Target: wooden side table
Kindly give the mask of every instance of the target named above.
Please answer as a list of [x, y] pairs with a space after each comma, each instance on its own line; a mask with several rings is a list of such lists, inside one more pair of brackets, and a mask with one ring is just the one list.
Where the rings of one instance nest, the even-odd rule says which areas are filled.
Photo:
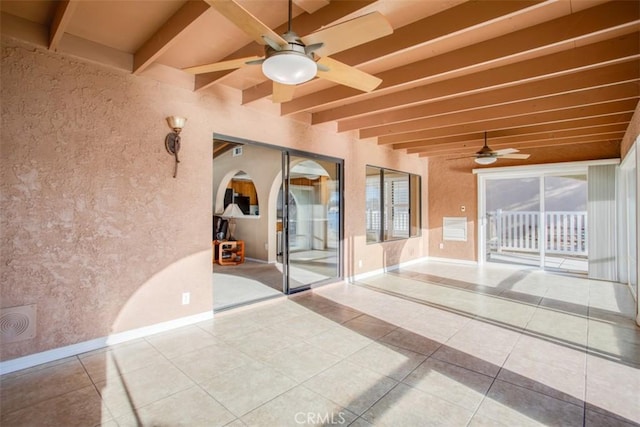
[[244, 241], [239, 240], [237, 241], [214, 241], [214, 260], [220, 265], [237, 265], [243, 263], [245, 254], [244, 249]]

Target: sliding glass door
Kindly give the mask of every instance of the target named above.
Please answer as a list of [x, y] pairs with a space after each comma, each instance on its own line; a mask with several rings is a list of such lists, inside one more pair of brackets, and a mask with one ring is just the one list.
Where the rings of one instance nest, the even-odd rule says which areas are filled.
[[283, 181], [281, 193], [278, 199], [280, 206], [279, 210], [282, 214], [282, 229], [281, 238], [285, 293], [292, 293], [308, 288], [312, 285], [332, 280], [340, 277], [340, 249], [341, 231], [340, 220], [342, 184], [341, 180], [342, 166], [341, 162], [333, 159], [284, 152], [282, 161], [283, 173]]
[[588, 268], [587, 251], [587, 184], [586, 175], [577, 174], [573, 175], [554, 175], [487, 179], [485, 185], [485, 252], [487, 261], [537, 266], [547, 269], [581, 272], [586, 272]]

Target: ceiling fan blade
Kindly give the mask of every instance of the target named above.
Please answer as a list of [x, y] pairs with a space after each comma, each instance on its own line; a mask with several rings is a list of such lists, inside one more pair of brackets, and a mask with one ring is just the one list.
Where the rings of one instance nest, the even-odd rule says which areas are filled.
[[189, 73], [194, 74], [200, 74], [233, 69], [241, 68], [249, 62], [254, 61], [261, 60], [262, 58], [258, 56], [253, 56], [249, 57], [240, 58], [208, 64], [197, 66], [185, 68], [182, 70]]
[[289, 101], [293, 99], [295, 89], [295, 85], [288, 85], [279, 83], [274, 81], [273, 83], [272, 98], [272, 103], [280, 103]]
[[233, 0], [205, 0], [211, 7], [215, 9], [242, 30], [250, 36], [261, 45], [265, 45], [266, 43], [263, 37], [267, 37], [282, 47], [288, 46], [288, 42], [263, 23], [240, 5]]
[[305, 45], [309, 45], [317, 43], [324, 42], [324, 46], [314, 52], [319, 56], [325, 56], [340, 52], [385, 36], [393, 33], [393, 29], [387, 19], [380, 12], [374, 12], [345, 22], [321, 29], [303, 37], [301, 39]]
[[515, 153], [519, 152], [519, 150], [511, 148], [507, 148], [509, 149], [503, 149], [495, 150], [494, 149], [493, 154], [502, 155]]
[[499, 155], [498, 157], [502, 158], [511, 159], [528, 159], [530, 156], [530, 154], [507, 154], [503, 155]]
[[[317, 63], [319, 64], [318, 69], [317, 76], [321, 78], [366, 92], [371, 92], [383, 81], [379, 78], [328, 57], [322, 57]], [[321, 67], [328, 67], [330, 71], [323, 71]]]

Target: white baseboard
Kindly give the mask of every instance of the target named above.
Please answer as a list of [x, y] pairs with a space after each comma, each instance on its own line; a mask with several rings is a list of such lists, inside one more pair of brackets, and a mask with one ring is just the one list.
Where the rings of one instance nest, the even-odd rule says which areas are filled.
[[106, 336], [75, 344], [0, 362], [0, 375], [28, 368], [68, 357], [77, 355], [111, 345], [121, 343], [186, 326], [213, 318], [213, 311], [208, 311], [202, 313], [177, 319]]

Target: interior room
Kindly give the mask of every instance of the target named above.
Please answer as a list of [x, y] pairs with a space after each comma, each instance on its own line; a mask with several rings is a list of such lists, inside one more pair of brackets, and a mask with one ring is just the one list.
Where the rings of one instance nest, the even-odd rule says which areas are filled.
[[423, 426], [427, 419], [438, 425], [639, 425], [640, 349], [638, 282], [640, 123], [640, 2], [623, 0], [419, 1], [373, 0], [152, 0], [144, 1], [0, 0], [2, 49], [0, 76], [2, 168], [0, 172], [0, 425], [340, 425]]

